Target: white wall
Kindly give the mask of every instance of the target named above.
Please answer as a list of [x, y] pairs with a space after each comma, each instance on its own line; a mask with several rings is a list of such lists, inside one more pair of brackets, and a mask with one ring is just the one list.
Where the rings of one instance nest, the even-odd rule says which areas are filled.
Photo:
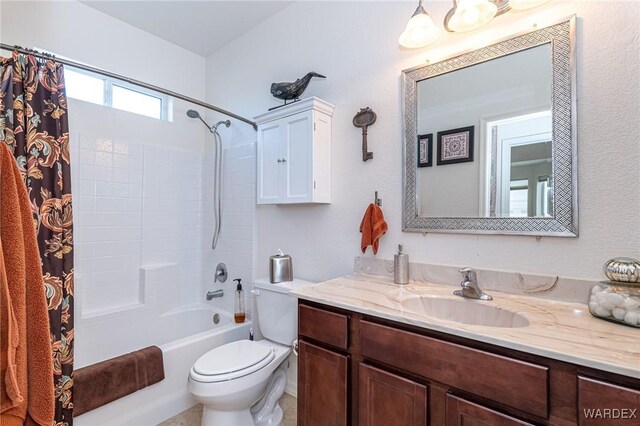
[[[194, 97], [203, 96], [204, 80], [204, 59], [198, 55], [170, 43], [76, 1], [19, 1], [3, 0], [0, 4], [2, 21], [0, 27], [0, 41], [12, 45], [16, 44], [26, 47], [44, 49], [77, 61], [101, 68]], [[2, 55], [9, 54], [3, 50]]]
[[[312, 82], [304, 96], [318, 96], [336, 105], [333, 121], [333, 203], [325, 206], [259, 206], [256, 211], [256, 275], [266, 275], [269, 255], [279, 247], [293, 256], [296, 276], [319, 281], [351, 272], [355, 255], [359, 254], [359, 224], [367, 204], [372, 201], [374, 190], [379, 190], [389, 231], [382, 239], [379, 257], [392, 258], [397, 242], [403, 242], [412, 261], [520, 271], [595, 279], [601, 278], [601, 264], [612, 256], [640, 256], [640, 228], [637, 221], [640, 202], [639, 98], [639, 7], [637, 2], [556, 1], [535, 10], [503, 15], [486, 28], [470, 34], [446, 35], [435, 47], [414, 51], [398, 50], [397, 39], [415, 7], [415, 2], [345, 2], [303, 2], [293, 4], [207, 58], [207, 100], [246, 116], [254, 116], [279, 103], [269, 93], [270, 82], [292, 80], [313, 69], [329, 78]], [[574, 239], [448, 234], [415, 234], [401, 232], [402, 124], [400, 70], [471, 48], [531, 28], [535, 21], [541, 26], [574, 13], [578, 16], [577, 38], [580, 236]], [[365, 105], [377, 112], [378, 120], [369, 130], [369, 145], [375, 159], [361, 162], [361, 132], [350, 123], [354, 114]], [[435, 21], [440, 24], [451, 2], [426, 3]], [[251, 129], [245, 125], [246, 138], [253, 137]]]

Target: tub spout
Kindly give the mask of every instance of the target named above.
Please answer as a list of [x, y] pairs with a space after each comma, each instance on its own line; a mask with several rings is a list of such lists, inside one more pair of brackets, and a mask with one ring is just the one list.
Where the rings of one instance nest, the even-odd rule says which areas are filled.
[[214, 298], [218, 298], [223, 297], [224, 292], [223, 289], [217, 289], [219, 290], [212, 291], [208, 291], [206, 295], [206, 300], [208, 301], [213, 299]]

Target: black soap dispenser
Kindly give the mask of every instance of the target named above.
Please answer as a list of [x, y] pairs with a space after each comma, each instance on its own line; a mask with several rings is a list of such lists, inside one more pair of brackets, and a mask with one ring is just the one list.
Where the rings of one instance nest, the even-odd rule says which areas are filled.
[[244, 323], [246, 318], [244, 302], [244, 293], [242, 288], [241, 279], [233, 279], [237, 284], [235, 295], [235, 300], [234, 319], [235, 323]]

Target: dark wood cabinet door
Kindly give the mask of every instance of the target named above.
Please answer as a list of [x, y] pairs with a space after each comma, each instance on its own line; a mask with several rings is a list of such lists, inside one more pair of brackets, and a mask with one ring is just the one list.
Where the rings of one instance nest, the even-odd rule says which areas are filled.
[[628, 388], [578, 375], [578, 417], [580, 426], [635, 425], [640, 425], [640, 390]]
[[506, 426], [529, 425], [530, 424], [490, 409], [474, 403], [465, 400], [448, 393], [446, 400], [446, 426]]
[[341, 426], [347, 424], [347, 357], [311, 344], [304, 341], [299, 341], [298, 387], [298, 426]]
[[427, 390], [426, 386], [370, 366], [359, 363], [359, 426], [425, 426], [427, 417]]

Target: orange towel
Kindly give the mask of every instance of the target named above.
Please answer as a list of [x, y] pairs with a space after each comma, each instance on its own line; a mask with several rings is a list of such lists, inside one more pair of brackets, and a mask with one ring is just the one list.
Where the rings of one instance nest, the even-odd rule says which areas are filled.
[[35, 232], [33, 219], [27, 192], [15, 160], [5, 144], [0, 143], [0, 286], [0, 302], [2, 306], [0, 329], [0, 426], [30, 424], [51, 426], [55, 418], [52, 350], [46, 299], [39, 252]]
[[381, 208], [372, 202], [367, 209], [360, 225], [360, 232], [362, 233], [361, 244], [361, 249], [363, 253], [365, 253], [367, 246], [372, 246], [373, 254], [377, 254], [380, 238], [388, 229], [387, 223], [385, 221]]

